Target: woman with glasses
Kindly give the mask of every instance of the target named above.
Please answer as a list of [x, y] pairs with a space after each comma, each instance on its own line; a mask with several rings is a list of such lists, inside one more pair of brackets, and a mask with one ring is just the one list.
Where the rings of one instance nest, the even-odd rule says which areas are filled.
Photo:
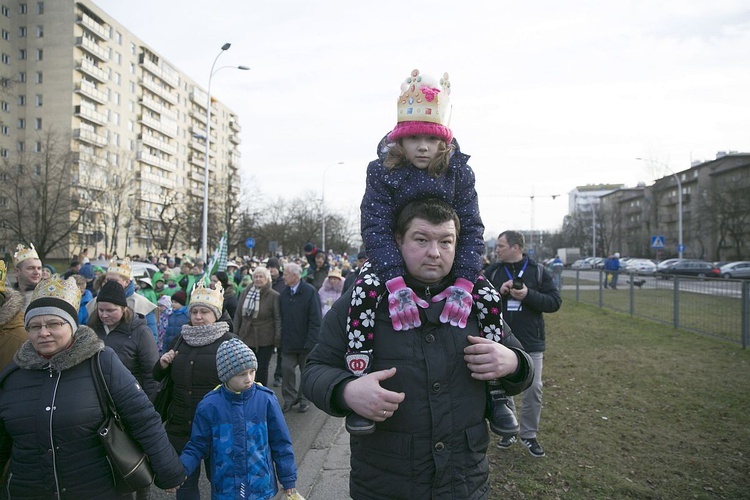
[[111, 349], [105, 347], [94, 331], [77, 323], [81, 293], [74, 279], [63, 280], [55, 274], [50, 279], [41, 281], [34, 291], [24, 317], [24, 323], [28, 338], [15, 355], [13, 361], [0, 375], [0, 469], [8, 468], [2, 487], [8, 498], [63, 498], [96, 499], [131, 498], [131, 494], [121, 495], [116, 492], [110, 465], [97, 432], [106, 417], [100, 405], [92, 372], [91, 358], [98, 354], [104, 378], [127, 430], [146, 452], [155, 475], [155, 485], [164, 489], [176, 487], [185, 480], [184, 470], [161, 424], [160, 417], [130, 372]]

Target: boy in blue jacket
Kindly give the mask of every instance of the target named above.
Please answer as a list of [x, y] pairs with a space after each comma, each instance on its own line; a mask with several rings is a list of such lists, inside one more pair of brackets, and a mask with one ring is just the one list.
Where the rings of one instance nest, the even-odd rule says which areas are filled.
[[261, 499], [272, 499], [278, 492], [279, 481], [287, 498], [301, 499], [295, 488], [297, 473], [290, 434], [279, 405], [272, 390], [255, 383], [257, 360], [252, 350], [239, 339], [235, 338], [221, 343], [216, 355], [217, 369], [222, 385], [207, 394], [197, 407], [190, 440], [182, 452], [180, 458], [188, 474], [194, 471], [203, 459], [210, 461], [212, 499], [256, 498]]

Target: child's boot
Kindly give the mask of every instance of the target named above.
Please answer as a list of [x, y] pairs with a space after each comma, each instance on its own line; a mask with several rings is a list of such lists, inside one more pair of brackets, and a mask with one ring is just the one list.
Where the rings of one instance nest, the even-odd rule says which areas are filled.
[[493, 380], [488, 383], [489, 393], [487, 415], [492, 432], [499, 435], [516, 435], [519, 431], [519, 425], [515, 414], [508, 404], [508, 397], [497, 380]]
[[375, 422], [353, 412], [346, 416], [345, 423], [346, 430], [353, 435], [363, 435], [372, 433], [375, 429]]

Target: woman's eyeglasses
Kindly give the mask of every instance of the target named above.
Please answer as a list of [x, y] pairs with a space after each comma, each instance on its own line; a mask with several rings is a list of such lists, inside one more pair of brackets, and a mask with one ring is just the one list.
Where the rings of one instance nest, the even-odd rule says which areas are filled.
[[41, 332], [42, 328], [46, 328], [49, 332], [56, 332], [61, 330], [66, 324], [66, 322], [60, 321], [52, 321], [45, 324], [33, 325], [29, 325], [25, 327], [25, 330], [30, 333], [37, 334]]

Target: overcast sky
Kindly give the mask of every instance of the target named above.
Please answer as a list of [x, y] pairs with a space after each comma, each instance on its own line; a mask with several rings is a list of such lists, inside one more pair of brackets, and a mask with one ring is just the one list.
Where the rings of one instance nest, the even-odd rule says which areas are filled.
[[[233, 44], [216, 65], [247, 65], [252, 71], [223, 70], [212, 78], [212, 94], [238, 113], [242, 127], [242, 173], [247, 187], [269, 199], [290, 198], [323, 190], [324, 170], [326, 206], [341, 212], [356, 212], [364, 190], [364, 173], [380, 138], [394, 127], [400, 84], [414, 68], [431, 75], [450, 74], [453, 110], [451, 127], [476, 174], [480, 207], [489, 238], [506, 229], [559, 229], [568, 208], [568, 193], [578, 185], [618, 182], [630, 186], [669, 174], [659, 162], [679, 171], [689, 168], [692, 160], [712, 160], [719, 150], [750, 152], [750, 5], [746, 0], [579, 1], [538, 0], [533, 2], [380, 0], [376, 2], [289, 0], [94, 0], [99, 6], [179, 69], [207, 88], [210, 66], [225, 41]], [[634, 160], [635, 156], [650, 159], [650, 164]]]

